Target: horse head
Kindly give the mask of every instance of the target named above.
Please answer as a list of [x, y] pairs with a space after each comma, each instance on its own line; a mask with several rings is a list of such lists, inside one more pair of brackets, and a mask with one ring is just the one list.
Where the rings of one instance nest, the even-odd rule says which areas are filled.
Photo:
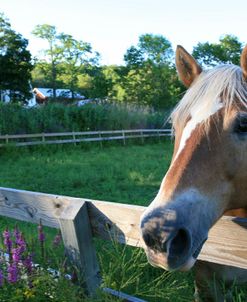
[[247, 208], [247, 152], [247, 45], [243, 51], [241, 57], [241, 67], [233, 65], [223, 65], [204, 72], [201, 67], [191, 55], [182, 47], [178, 45], [176, 53], [176, 65], [180, 79], [188, 89], [184, 96], [172, 113], [171, 118], [175, 137], [173, 157], [169, 168], [161, 184], [158, 194], [144, 213], [141, 219], [141, 230], [147, 256], [151, 264], [170, 270], [188, 270], [193, 266], [202, 247], [207, 238], [209, 230], [220, 217], [227, 211], [240, 208]]

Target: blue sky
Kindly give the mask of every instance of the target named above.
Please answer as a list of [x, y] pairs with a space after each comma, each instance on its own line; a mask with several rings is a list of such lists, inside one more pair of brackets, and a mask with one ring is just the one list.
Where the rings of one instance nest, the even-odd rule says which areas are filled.
[[77, 39], [91, 43], [92, 47], [101, 54], [103, 64], [122, 64], [123, 56], [129, 46], [137, 44], [139, 35], [146, 33], [162, 34], [171, 42], [174, 50], [177, 44], [182, 44], [189, 52], [199, 42], [216, 42], [223, 34], [232, 34], [238, 36], [241, 42], [247, 43], [247, 20], [246, 16], [247, 8], [247, 0], [241, 0], [232, 1], [226, 0], [189, 0], [185, 1], [173, 0], [85, 0], [0, 0], [0, 11], [8, 17], [13, 29], [29, 40], [29, 48], [34, 56], [39, 50], [46, 47], [45, 42], [34, 37], [31, 32], [37, 24], [42, 24], [46, 23], [57, 27], [58, 32], [64, 32], [73, 36]]

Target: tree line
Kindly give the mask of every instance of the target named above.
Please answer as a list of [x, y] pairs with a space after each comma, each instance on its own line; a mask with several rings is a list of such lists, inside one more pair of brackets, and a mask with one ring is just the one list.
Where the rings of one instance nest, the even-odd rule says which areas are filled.
[[[162, 35], [148, 34], [141, 35], [137, 44], [129, 47], [124, 55], [124, 65], [115, 65], [105, 66], [100, 64], [100, 54], [87, 42], [79, 40], [68, 34], [58, 32], [55, 26], [44, 24], [36, 26], [32, 32], [33, 35], [46, 41], [48, 46], [39, 57], [33, 58], [31, 54], [27, 49], [28, 40], [11, 28], [11, 25], [5, 15], [0, 13], [0, 91], [9, 90], [12, 101], [23, 102], [30, 96], [30, 86], [47, 87], [52, 88], [54, 100], [57, 96], [55, 92], [57, 88], [69, 89], [74, 97], [76, 92], [84, 95], [88, 98], [97, 98], [141, 105], [148, 105], [155, 109], [168, 108], [175, 104], [184, 89], [177, 77], [174, 62], [174, 52], [170, 41]], [[240, 56], [244, 44], [235, 36], [229, 34], [221, 37], [217, 43], [198, 43], [193, 49], [193, 55], [205, 68], [219, 64], [226, 63], [239, 64]]]

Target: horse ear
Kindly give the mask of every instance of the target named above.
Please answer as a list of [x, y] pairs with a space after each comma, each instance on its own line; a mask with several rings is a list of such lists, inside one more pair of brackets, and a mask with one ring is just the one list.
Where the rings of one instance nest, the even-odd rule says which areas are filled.
[[246, 45], [243, 50], [242, 52], [240, 61], [243, 74], [244, 80], [247, 81], [247, 45]]
[[[201, 67], [197, 62], [182, 46], [178, 45], [176, 51], [176, 65], [177, 69], [180, 79], [187, 88], [190, 87], [190, 86], [197, 76], [202, 72], [202, 68]], [[246, 60], [246, 64], [247, 66], [247, 62]]]

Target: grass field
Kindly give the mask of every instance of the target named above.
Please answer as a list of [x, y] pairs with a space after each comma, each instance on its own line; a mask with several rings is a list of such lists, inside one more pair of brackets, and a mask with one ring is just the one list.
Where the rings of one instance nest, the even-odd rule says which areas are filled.
[[106, 147], [100, 149], [95, 144], [92, 148], [88, 147], [56, 146], [50, 146], [42, 148], [34, 148], [32, 152], [25, 148], [13, 149], [6, 150], [8, 152], [1, 151], [0, 160], [1, 167], [0, 172], [1, 186], [71, 196], [143, 205], [147, 205], [156, 194], [163, 176], [168, 167], [171, 156], [172, 148], [172, 143], [168, 141], [164, 144], [136, 145], [131, 145], [127, 147], [122, 147], [117, 142], [115, 146], [109, 146], [106, 142]]
[[[132, 144], [126, 147], [106, 144], [102, 150], [96, 146], [54, 146], [35, 148], [31, 150], [25, 148], [0, 150], [0, 172], [1, 186], [78, 197], [142, 205], [148, 205], [155, 196], [161, 181], [169, 165], [173, 147], [171, 141], [167, 140], [161, 143], [152, 143], [144, 145]], [[108, 287], [141, 297], [149, 301], [161, 302], [166, 301], [193, 301], [193, 273], [169, 273], [159, 269], [155, 269], [148, 264], [142, 250], [105, 242], [98, 240], [96, 242], [104, 286]], [[242, 302], [246, 293], [240, 289], [236, 295], [236, 302]], [[8, 224], [15, 224], [10, 220], [0, 218], [0, 225], [2, 229]], [[27, 224], [21, 224], [31, 234], [34, 229]], [[115, 299], [102, 298], [98, 301], [119, 301]]]

